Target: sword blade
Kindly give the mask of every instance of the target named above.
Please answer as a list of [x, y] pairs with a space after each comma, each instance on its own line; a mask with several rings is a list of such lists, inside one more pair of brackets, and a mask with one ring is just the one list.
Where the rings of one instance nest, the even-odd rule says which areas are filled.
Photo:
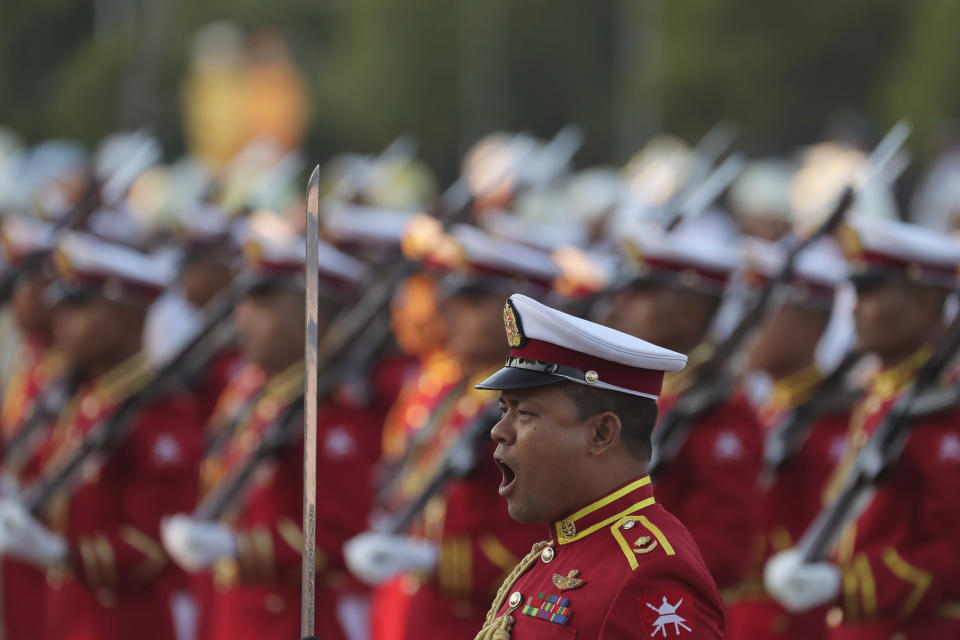
[[310, 176], [307, 193], [306, 224], [305, 364], [304, 397], [304, 487], [301, 621], [301, 638], [313, 637], [315, 626], [315, 551], [316, 529], [316, 470], [318, 345], [318, 317], [319, 273], [318, 261], [319, 243], [319, 191], [320, 169], [318, 164]]

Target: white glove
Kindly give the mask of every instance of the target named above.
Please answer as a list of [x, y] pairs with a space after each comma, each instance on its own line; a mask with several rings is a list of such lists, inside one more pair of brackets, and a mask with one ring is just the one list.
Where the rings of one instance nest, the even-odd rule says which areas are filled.
[[766, 589], [784, 608], [793, 613], [800, 613], [835, 600], [840, 592], [842, 574], [836, 566], [829, 562], [804, 563], [799, 550], [791, 549], [774, 555], [767, 563], [764, 570], [764, 580]]
[[160, 531], [162, 543], [168, 554], [179, 566], [188, 571], [197, 571], [211, 566], [220, 559], [235, 556], [237, 544], [234, 532], [220, 523], [195, 520], [189, 516], [180, 514], [165, 519], [161, 524]]
[[19, 499], [22, 487], [18, 479], [13, 475], [6, 471], [0, 471], [0, 497], [5, 498]]
[[356, 577], [371, 586], [381, 584], [391, 577], [402, 572], [431, 571], [437, 565], [438, 553], [434, 543], [402, 536], [371, 532], [365, 532], [347, 541], [344, 545], [344, 555], [347, 566]]
[[62, 537], [51, 532], [34, 518], [20, 502], [4, 497], [0, 502], [0, 551], [40, 566], [52, 566], [67, 558], [68, 549]]

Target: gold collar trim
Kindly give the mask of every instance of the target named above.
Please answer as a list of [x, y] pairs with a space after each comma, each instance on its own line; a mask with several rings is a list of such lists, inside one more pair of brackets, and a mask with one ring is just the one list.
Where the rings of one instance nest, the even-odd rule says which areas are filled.
[[655, 503], [649, 476], [644, 476], [590, 504], [562, 519], [551, 524], [551, 533], [559, 545], [575, 542], [607, 526], [625, 516], [631, 514]]

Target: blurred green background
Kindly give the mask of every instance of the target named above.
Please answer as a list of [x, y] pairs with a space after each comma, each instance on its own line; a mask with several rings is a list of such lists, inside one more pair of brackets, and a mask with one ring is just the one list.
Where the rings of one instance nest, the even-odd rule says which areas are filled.
[[960, 111], [960, 87], [954, 78], [960, 61], [960, 39], [953, 33], [960, 22], [960, 4], [954, 0], [810, 0], [800, 3], [753, 0], [483, 0], [30, 0], [0, 0], [0, 121], [31, 141], [54, 137], [74, 137], [90, 145], [117, 128], [150, 125], [161, 138], [168, 156], [177, 156], [185, 146], [179, 102], [194, 32], [209, 21], [228, 19], [247, 29], [275, 26], [287, 37], [311, 93], [306, 148], [318, 161], [341, 149], [374, 150], [406, 130], [420, 140], [422, 157], [447, 176], [468, 144], [493, 129], [527, 130], [546, 137], [568, 122], [580, 123], [587, 137], [577, 163], [623, 162], [652, 132], [669, 131], [694, 141], [719, 119], [729, 119], [741, 128], [738, 146], [753, 154], [781, 152], [818, 137], [838, 109], [859, 113], [880, 131], [900, 117], [911, 117], [915, 126], [914, 150], [924, 156], [932, 153], [946, 119]]

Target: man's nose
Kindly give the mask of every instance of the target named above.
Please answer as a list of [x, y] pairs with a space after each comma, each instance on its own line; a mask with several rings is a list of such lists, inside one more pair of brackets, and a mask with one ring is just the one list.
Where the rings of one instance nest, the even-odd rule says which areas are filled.
[[490, 435], [492, 439], [499, 444], [510, 444], [510, 430], [506, 416], [504, 416], [491, 428]]

